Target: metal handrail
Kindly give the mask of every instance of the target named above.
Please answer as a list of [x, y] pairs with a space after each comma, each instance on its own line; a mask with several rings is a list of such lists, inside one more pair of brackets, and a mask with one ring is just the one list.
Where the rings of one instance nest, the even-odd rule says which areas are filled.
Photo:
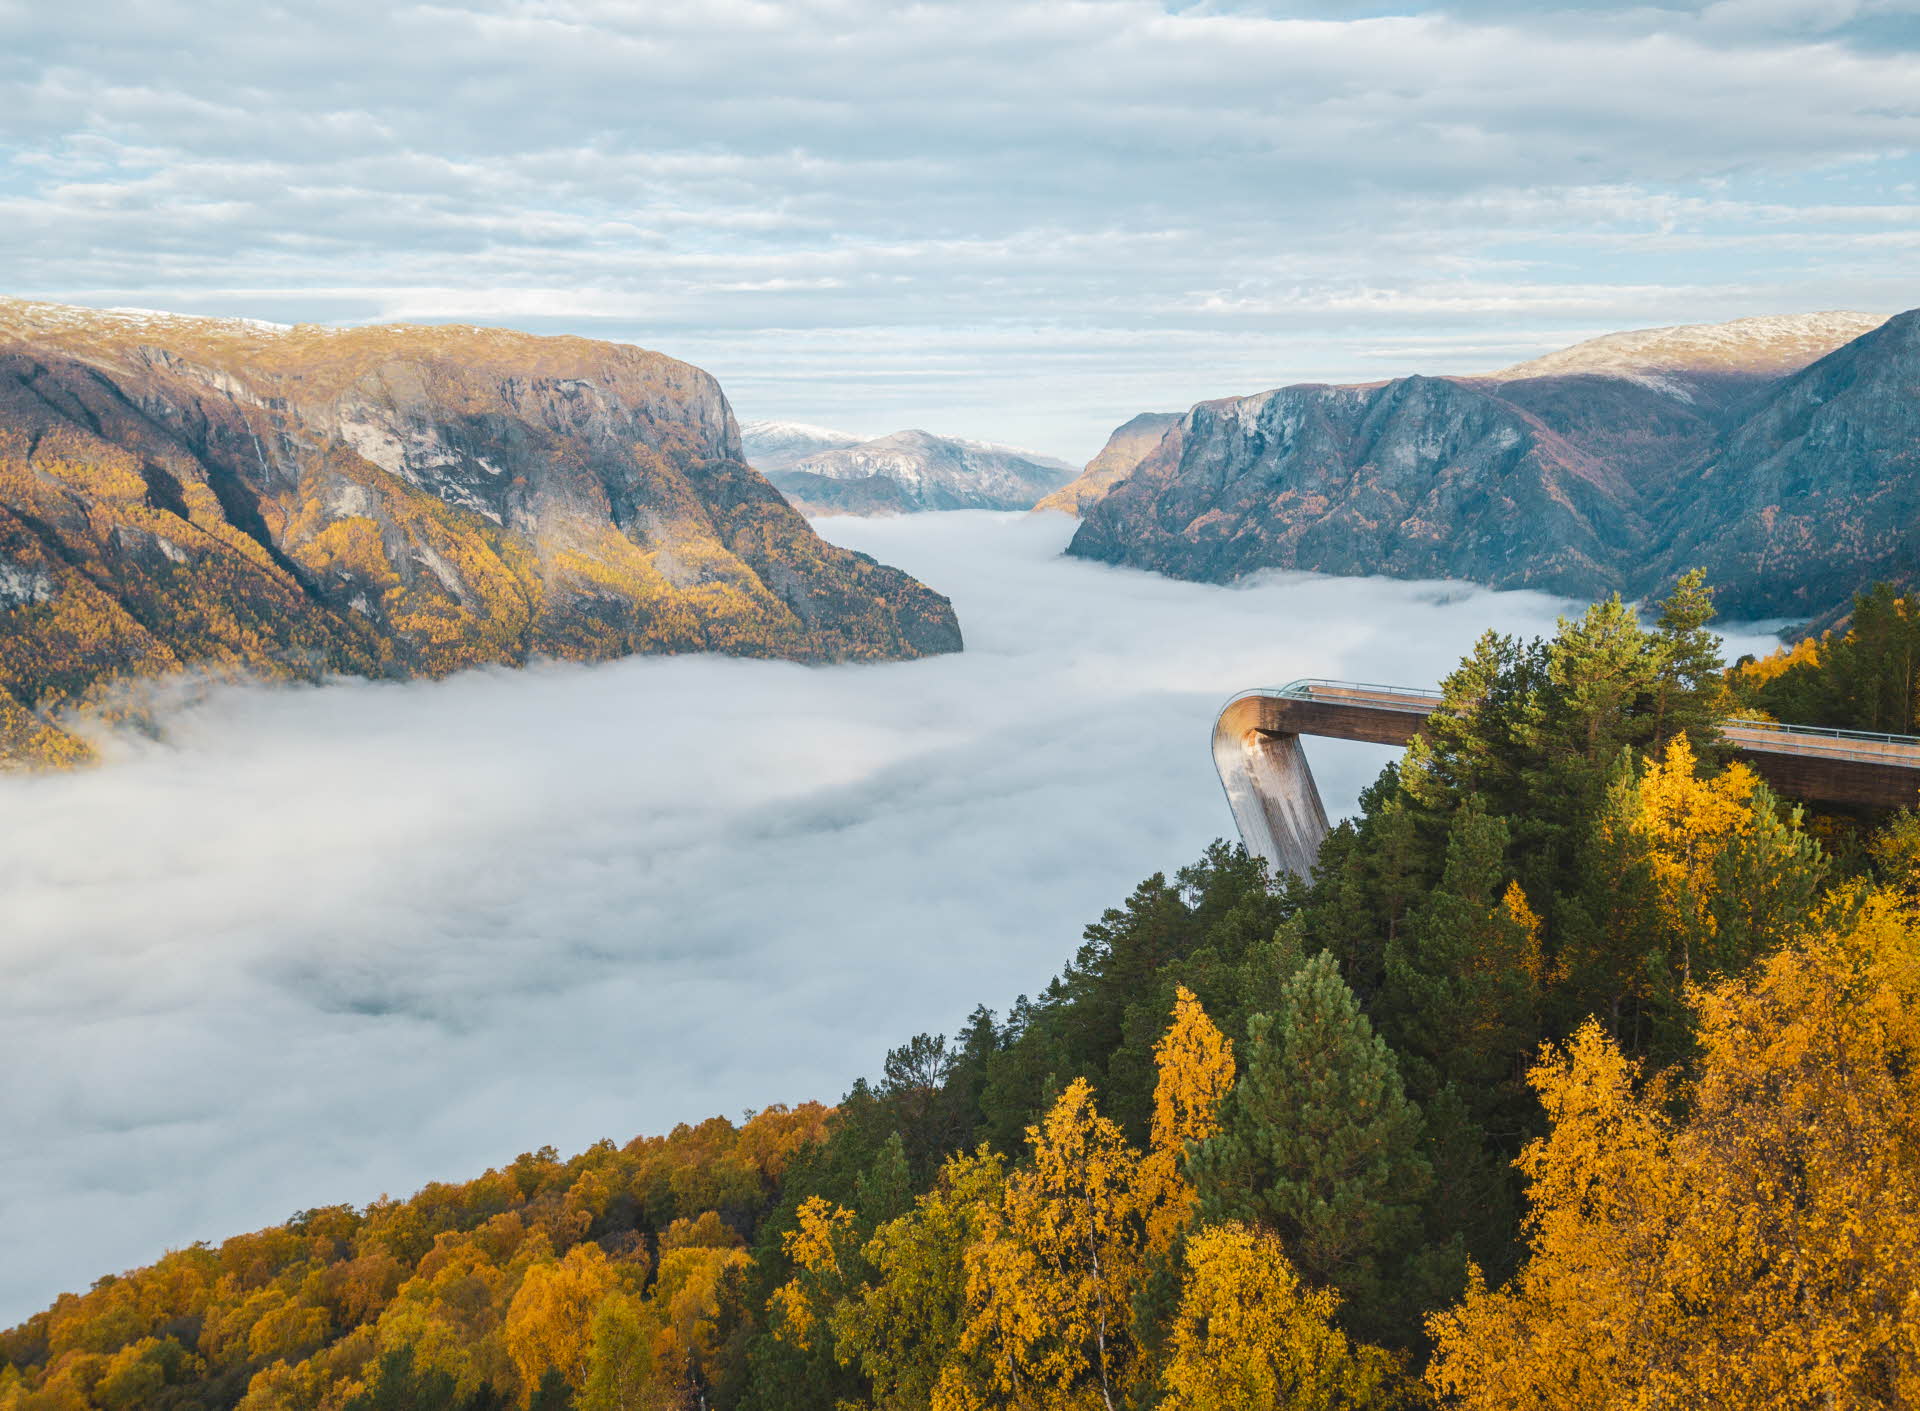
[[1723, 727], [1734, 727], [1753, 730], [1894, 744], [1920, 746], [1920, 736], [1901, 734], [1859, 731], [1782, 722], [1754, 720], [1735, 716], [1722, 721]]
[[[1920, 736], [1855, 730], [1730, 717], [1722, 722], [1722, 729], [1739, 729], [1763, 735], [1770, 734], [1847, 742], [1873, 743], [1910, 748], [1920, 753]], [[1272, 694], [1293, 699], [1312, 700], [1315, 688], [1330, 688], [1361, 692], [1377, 692], [1399, 697], [1413, 697], [1441, 701], [1445, 693], [1435, 689], [1321, 678], [1300, 678], [1278, 688], [1272, 688]], [[1839, 758], [1886, 760], [1888, 755], [1862, 751], [1834, 755]], [[1377, 704], [1386, 709], [1400, 708], [1392, 702], [1384, 701]]]
[[1313, 687], [1331, 687], [1357, 690], [1387, 692], [1395, 695], [1424, 697], [1439, 700], [1444, 698], [1443, 692], [1433, 689], [1395, 686], [1382, 683], [1344, 681], [1327, 678], [1301, 678], [1276, 689], [1274, 694], [1296, 698], [1310, 698]]

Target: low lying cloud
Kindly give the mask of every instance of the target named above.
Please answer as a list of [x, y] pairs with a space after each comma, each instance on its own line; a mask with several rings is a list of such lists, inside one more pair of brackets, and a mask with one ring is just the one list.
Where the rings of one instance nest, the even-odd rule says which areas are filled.
[[[325, 8], [112, 0], [68, 7], [0, 0], [0, 260], [10, 293], [294, 320], [453, 319], [633, 339], [710, 367], [749, 416], [937, 430], [1019, 442], [1082, 460], [1133, 413], [1307, 379], [1475, 370], [1439, 362], [1369, 360], [1362, 351], [1424, 332], [1468, 331], [1505, 340], [1495, 365], [1549, 350], [1561, 334], [1843, 306], [1892, 312], [1911, 296], [1920, 128], [1920, 23], [1911, 0], [1405, 4], [986, 0], [770, 0], [632, 5], [605, 0], [340, 1]], [[993, 365], [971, 360], [980, 333], [1006, 344]]]
[[[1232, 827], [1207, 751], [1213, 712], [1236, 689], [1316, 674], [1419, 684], [1437, 679], [1482, 630], [1547, 631], [1563, 601], [1463, 586], [1279, 575], [1224, 589], [1061, 559], [1066, 519], [961, 513], [884, 521], [823, 520], [822, 529], [951, 593], [969, 638], [965, 655], [915, 663], [818, 669], [700, 657], [472, 673], [437, 684], [218, 689], [172, 713], [162, 742], [116, 740], [109, 766], [72, 776], [0, 779], [0, 934], [1, 1208], [7, 1212], [9, 1258], [0, 1265], [0, 1324], [168, 1247], [254, 1228], [303, 1208], [468, 1176], [549, 1141], [564, 1150], [778, 1101], [836, 1097], [894, 1043], [1037, 989], [1073, 954], [1082, 926], [1149, 872], [1179, 866]], [[1374, 747], [1314, 741], [1309, 748], [1329, 808], [1343, 811], [1390, 754]]]

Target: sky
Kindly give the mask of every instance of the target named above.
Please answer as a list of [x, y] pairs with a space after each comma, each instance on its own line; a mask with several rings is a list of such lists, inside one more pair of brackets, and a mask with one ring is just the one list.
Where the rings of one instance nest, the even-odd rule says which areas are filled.
[[[1177, 869], [1233, 827], [1209, 754], [1214, 713], [1237, 690], [1313, 674], [1416, 685], [1435, 682], [1483, 630], [1548, 631], [1563, 601], [1464, 585], [1269, 573], [1221, 588], [1061, 557], [1069, 519], [973, 513], [819, 521], [827, 536], [899, 565], [952, 596], [968, 639], [965, 653], [901, 664], [824, 667], [694, 656], [469, 672], [438, 683], [341, 682], [318, 688], [178, 687], [160, 740], [107, 738], [105, 767], [64, 775], [0, 775], [0, 959], [0, 1210], [6, 1211], [0, 1326], [173, 1246], [255, 1230], [300, 1210], [471, 1177], [549, 1142], [564, 1152], [780, 1101], [835, 1100], [894, 1045], [1038, 991], [1074, 954], [1083, 927], [1154, 871]], [[1342, 814], [1393, 753], [1364, 743], [1307, 742], [1328, 810]], [[1774, 644], [1742, 632], [1729, 654]]]
[[1130, 415], [1296, 382], [1487, 370], [1608, 330], [1838, 308], [1892, 313], [1920, 302], [1920, 0], [1716, 0], [1712, 3], [1152, 3], [1148, 0], [494, 0], [340, 0], [292, 7], [245, 0], [0, 1], [0, 292], [77, 302], [320, 322], [467, 321], [640, 342], [716, 372], [742, 418], [804, 420], [875, 435], [908, 426], [1024, 445], [1079, 461]]

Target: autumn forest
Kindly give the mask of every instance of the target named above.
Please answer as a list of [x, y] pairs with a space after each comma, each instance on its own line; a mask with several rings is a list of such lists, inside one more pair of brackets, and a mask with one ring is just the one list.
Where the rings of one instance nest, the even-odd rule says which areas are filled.
[[1153, 875], [1087, 927], [1077, 952], [1043, 994], [973, 1012], [955, 1034], [910, 1036], [833, 1106], [775, 1107], [562, 1157], [545, 1148], [470, 1180], [368, 1205], [323, 1208], [99, 1282], [0, 1335], [0, 1411], [665, 1411], [669, 1408], [919, 1411], [1295, 1408], [1902, 1407], [1920, 1400], [1920, 817], [1816, 812], [1774, 794], [1726, 749], [1718, 725], [1735, 714], [1885, 731], [1914, 728], [1920, 614], [1890, 588], [1861, 595], [1845, 627], [1760, 660], [1722, 661], [1708, 587], [1693, 573], [1646, 620], [1614, 598], [1530, 642], [1489, 632], [1444, 684], [1444, 705], [1329, 839], [1311, 879], [1281, 878], [1225, 842], [1173, 873]]

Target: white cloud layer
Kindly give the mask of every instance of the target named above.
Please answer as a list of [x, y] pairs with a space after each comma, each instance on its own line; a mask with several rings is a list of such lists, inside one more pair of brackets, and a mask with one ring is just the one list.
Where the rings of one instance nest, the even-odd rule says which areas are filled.
[[1920, 8], [1911, 0], [1735, 0], [1669, 4], [1155, 3], [1151, 0], [743, 0], [634, 4], [609, 0], [276, 5], [103, 0], [80, 7], [0, 0], [0, 266], [13, 293], [294, 319], [452, 318], [630, 338], [710, 366], [748, 417], [934, 428], [1084, 457], [1126, 416], [1298, 379], [1473, 369], [1379, 353], [1421, 336], [1479, 337], [1508, 361], [1608, 329], [1834, 307], [1907, 307], [1920, 222]]
[[[1081, 927], [1148, 873], [1181, 865], [1232, 826], [1207, 751], [1213, 712], [1235, 689], [1315, 674], [1412, 683], [1435, 681], [1482, 630], [1544, 631], [1565, 604], [1538, 594], [1282, 574], [1223, 589], [1061, 559], [1065, 519], [963, 514], [822, 524], [831, 537], [903, 566], [953, 596], [969, 640], [966, 654], [909, 664], [818, 669], [700, 657], [472, 673], [439, 683], [217, 690], [171, 714], [164, 743], [119, 741], [111, 766], [68, 776], [0, 779], [0, 1073], [0, 1197], [9, 1245], [0, 1267], [0, 1324], [168, 1247], [254, 1228], [304, 1208], [465, 1177], [549, 1141], [566, 1150], [772, 1102], [836, 1097], [894, 1043], [1036, 990], [1074, 953]], [[1309, 745], [1328, 806], [1345, 810], [1389, 754], [1373, 746]]]

